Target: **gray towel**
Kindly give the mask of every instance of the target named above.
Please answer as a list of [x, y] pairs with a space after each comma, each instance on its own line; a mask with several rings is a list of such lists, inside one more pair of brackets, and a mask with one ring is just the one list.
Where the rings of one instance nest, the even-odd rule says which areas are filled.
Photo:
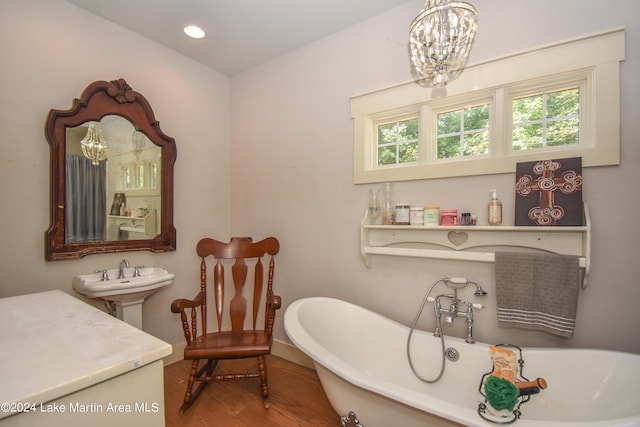
[[578, 256], [526, 253], [495, 252], [496, 291], [498, 324], [503, 327], [516, 327], [543, 331], [564, 337], [572, 337], [574, 333], [580, 280], [579, 260]]

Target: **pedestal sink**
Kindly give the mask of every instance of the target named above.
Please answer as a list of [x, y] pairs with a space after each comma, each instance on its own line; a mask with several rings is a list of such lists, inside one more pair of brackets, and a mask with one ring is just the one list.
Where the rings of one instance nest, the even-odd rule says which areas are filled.
[[115, 316], [137, 328], [142, 329], [142, 304], [146, 298], [160, 289], [173, 283], [174, 275], [159, 267], [138, 267], [139, 275], [134, 277], [135, 268], [124, 268], [124, 278], [117, 279], [119, 273], [118, 269], [108, 270], [105, 275], [102, 271], [84, 275], [75, 276], [73, 280], [73, 289], [89, 298], [102, 299], [115, 306]]

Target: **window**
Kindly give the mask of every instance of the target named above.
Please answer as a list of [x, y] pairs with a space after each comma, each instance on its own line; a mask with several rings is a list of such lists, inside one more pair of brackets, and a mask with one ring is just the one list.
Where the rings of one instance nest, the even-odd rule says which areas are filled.
[[513, 121], [512, 134], [512, 150], [529, 150], [553, 146], [578, 144], [579, 140], [580, 106], [580, 89], [575, 87], [556, 91], [524, 96], [513, 100], [512, 105], [512, 117]]
[[415, 162], [418, 160], [418, 118], [412, 118], [410, 119], [377, 125], [378, 166], [393, 165]]
[[158, 186], [157, 178], [158, 176], [158, 163], [153, 162], [149, 164], [150, 173], [149, 176], [149, 188], [157, 188]]
[[132, 174], [131, 167], [132, 166], [128, 165], [122, 168], [122, 176], [123, 180], [121, 188], [124, 189], [128, 189], [132, 188]]
[[476, 65], [471, 65], [447, 87], [445, 96], [436, 96], [435, 89], [425, 89], [411, 82], [351, 98], [351, 109], [354, 120], [354, 183], [363, 183], [514, 172], [517, 162], [538, 160], [549, 156], [582, 157], [584, 167], [620, 164], [619, 138], [620, 100], [619, 64], [624, 58], [624, 29], [597, 34]]
[[134, 187], [137, 188], [143, 188], [144, 186], [144, 165], [135, 165], [136, 176], [135, 177], [135, 182]]
[[158, 182], [159, 165], [157, 161], [151, 161], [141, 160], [139, 161], [132, 161], [120, 167], [121, 175], [121, 182], [118, 187], [119, 189], [128, 190], [145, 190], [158, 188], [159, 180]]
[[477, 106], [467, 107], [437, 114], [437, 139], [435, 142], [437, 149], [437, 159], [443, 159], [459, 157], [480, 155], [489, 153], [489, 103]]

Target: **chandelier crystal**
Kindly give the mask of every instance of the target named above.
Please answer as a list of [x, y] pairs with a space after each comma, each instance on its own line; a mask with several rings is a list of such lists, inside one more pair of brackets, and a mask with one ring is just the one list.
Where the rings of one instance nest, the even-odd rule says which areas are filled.
[[80, 142], [83, 155], [88, 159], [92, 161], [92, 165], [98, 165], [100, 161], [107, 159], [108, 146], [102, 134], [102, 129], [100, 123], [96, 122], [91, 122], [86, 135]]
[[139, 131], [135, 130], [132, 135], [132, 138], [133, 152], [136, 158], [136, 160], [139, 160], [139, 157], [143, 150], [145, 145], [145, 135]]
[[446, 0], [426, 0], [425, 6], [411, 24], [409, 32], [410, 40], [409, 44], [412, 73], [415, 80], [423, 86], [443, 87], [460, 75], [465, 66], [474, 40], [478, 17], [476, 9], [470, 4], [462, 1]]

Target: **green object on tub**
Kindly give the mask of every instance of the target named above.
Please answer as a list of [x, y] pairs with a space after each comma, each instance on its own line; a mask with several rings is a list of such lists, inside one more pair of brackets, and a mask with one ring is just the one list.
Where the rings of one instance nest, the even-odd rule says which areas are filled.
[[505, 379], [500, 378], [493, 375], [490, 375], [484, 384], [484, 390], [486, 399], [491, 406], [497, 410], [501, 410], [505, 409], [512, 411], [517, 403], [518, 403], [519, 391], [513, 383]]

